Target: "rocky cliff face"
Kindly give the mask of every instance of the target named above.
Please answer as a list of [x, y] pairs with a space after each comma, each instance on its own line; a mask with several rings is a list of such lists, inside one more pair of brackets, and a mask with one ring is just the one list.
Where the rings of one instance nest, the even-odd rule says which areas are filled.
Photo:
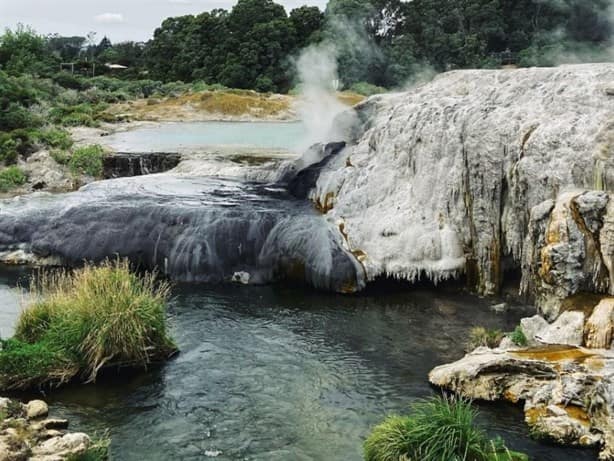
[[[411, 280], [424, 276], [435, 281], [465, 273], [478, 292], [489, 294], [497, 291], [507, 268], [519, 268], [524, 259], [525, 287], [530, 285], [536, 259], [526, 255], [539, 253], [543, 232], [557, 201], [569, 199], [568, 192], [579, 196], [584, 191], [606, 191], [614, 186], [614, 63], [541, 69], [456, 71], [441, 75], [432, 82], [407, 93], [373, 97], [357, 108], [366, 122], [356, 144], [348, 148], [325, 168], [310, 195], [314, 202], [322, 204], [328, 218], [339, 227], [350, 249], [360, 256], [370, 279], [383, 275]], [[595, 221], [578, 230], [583, 238], [610, 235], [609, 226], [602, 231], [608, 195], [590, 193], [575, 211]], [[602, 262], [590, 268], [572, 290], [607, 290], [610, 284], [608, 255], [601, 254]], [[609, 242], [596, 243], [588, 250], [596, 254], [612, 247]], [[532, 217], [532, 242], [526, 242]], [[581, 270], [587, 269], [583, 260]]]

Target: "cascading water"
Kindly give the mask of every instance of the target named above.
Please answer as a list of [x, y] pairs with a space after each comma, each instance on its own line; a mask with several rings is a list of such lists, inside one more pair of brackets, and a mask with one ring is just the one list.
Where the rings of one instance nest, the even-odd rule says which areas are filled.
[[287, 277], [298, 279], [320, 289], [347, 292], [359, 291], [364, 285], [362, 266], [343, 248], [341, 237], [309, 203], [294, 199], [282, 189], [259, 184], [244, 183], [226, 179], [192, 178], [163, 174], [98, 182], [85, 187], [77, 192], [58, 195], [39, 194], [3, 202], [0, 208], [0, 259], [8, 260], [17, 251], [31, 256], [34, 261], [51, 257], [64, 264], [78, 264], [84, 260], [98, 261], [114, 255], [120, 255], [147, 269], [158, 268], [172, 279], [180, 281], [216, 282], [231, 280], [235, 273], [248, 273], [250, 283], [264, 283]]

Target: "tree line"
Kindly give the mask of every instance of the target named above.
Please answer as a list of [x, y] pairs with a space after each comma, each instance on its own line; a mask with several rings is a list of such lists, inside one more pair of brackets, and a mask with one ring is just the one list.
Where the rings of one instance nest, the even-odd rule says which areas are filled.
[[609, 0], [419, 0], [330, 0], [323, 12], [316, 7], [302, 6], [287, 13], [284, 7], [271, 0], [241, 0], [229, 11], [223, 9], [165, 19], [147, 43], [127, 42], [113, 44], [106, 36], [98, 43], [92, 35], [85, 37], [40, 36], [25, 27], [6, 32], [0, 39], [0, 69], [10, 75], [27, 73], [46, 77], [57, 72], [61, 62], [77, 62], [77, 71], [89, 72], [98, 63], [98, 72], [112, 72], [102, 64], [111, 62], [129, 67], [116, 75], [128, 79], [153, 79], [163, 81], [201, 82], [262, 91], [288, 92], [296, 83], [294, 60], [302, 48], [316, 44], [331, 43], [335, 51], [342, 83], [346, 86], [361, 82], [387, 87], [401, 86], [425, 68], [438, 72], [452, 69], [497, 67], [503, 64], [515, 64], [520, 66], [553, 65], [572, 55], [587, 59], [599, 57], [599, 53], [610, 48], [613, 29], [608, 12]]

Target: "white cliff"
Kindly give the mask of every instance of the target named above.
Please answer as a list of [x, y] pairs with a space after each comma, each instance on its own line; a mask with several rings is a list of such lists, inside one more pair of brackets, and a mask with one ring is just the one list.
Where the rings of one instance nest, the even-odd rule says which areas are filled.
[[[357, 141], [327, 164], [310, 196], [340, 229], [350, 249], [360, 256], [370, 280], [382, 275], [411, 280], [424, 276], [436, 281], [465, 272], [471, 284], [481, 293], [496, 293], [506, 269], [521, 267], [532, 208], [539, 206], [544, 217], [553, 209], [549, 201], [555, 201], [560, 194], [614, 188], [614, 64], [593, 64], [550, 68], [456, 71], [440, 75], [432, 82], [408, 92], [373, 97], [358, 107], [358, 113], [366, 122]], [[597, 281], [601, 288], [608, 284], [607, 276], [600, 275]]]

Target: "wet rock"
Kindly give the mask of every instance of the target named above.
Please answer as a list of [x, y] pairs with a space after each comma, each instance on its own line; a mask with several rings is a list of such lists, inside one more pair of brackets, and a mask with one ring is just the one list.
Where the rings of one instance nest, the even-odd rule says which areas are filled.
[[541, 342], [547, 344], [555, 344], [579, 346], [583, 345], [584, 329], [584, 322], [585, 316], [583, 312], [575, 311], [568, 311], [561, 314], [554, 323], [548, 325], [536, 335], [536, 339]]
[[26, 405], [26, 413], [28, 419], [34, 419], [41, 418], [47, 416], [49, 410], [47, 405], [44, 401], [40, 400], [31, 400]]
[[143, 269], [159, 269], [171, 279], [190, 282], [218, 282], [230, 280], [235, 272], [250, 272], [250, 283], [265, 283], [289, 278], [325, 291], [356, 292], [365, 287], [364, 269], [333, 226], [307, 202], [295, 199], [281, 188], [226, 179], [177, 176], [168, 174], [139, 176], [92, 183], [73, 193], [52, 195], [38, 194], [2, 201], [0, 208], [0, 262], [7, 255], [31, 256], [32, 261], [56, 260], [66, 265], [80, 265], [85, 260], [98, 262], [114, 255], [126, 257]]
[[586, 347], [593, 348], [610, 348], [612, 344], [612, 340], [614, 331], [614, 298], [603, 298], [600, 302], [594, 309], [587, 321], [584, 328], [585, 342]]
[[61, 461], [71, 457], [75, 457], [84, 454], [89, 447], [91, 442], [89, 437], [83, 433], [71, 433], [60, 436], [51, 438], [32, 448], [32, 461]]
[[247, 272], [241, 271], [234, 273], [231, 279], [234, 282], [244, 284], [249, 284], [250, 276], [251, 275]]
[[603, 244], [608, 242], [601, 239], [600, 234], [606, 218], [609, 196], [605, 192], [595, 191], [562, 193], [558, 196], [554, 206], [549, 213], [532, 213], [525, 245], [525, 254], [523, 265], [522, 291], [535, 297], [541, 313], [550, 320], [557, 318], [565, 302], [573, 297], [579, 297], [583, 293], [601, 293], [607, 291], [610, 281], [609, 269], [603, 256]]
[[507, 400], [513, 402], [524, 402], [525, 420], [536, 434], [564, 444], [584, 446], [599, 445], [601, 449], [601, 459], [612, 459], [614, 424], [614, 352], [563, 346], [547, 346], [524, 350], [478, 349], [456, 362], [433, 369], [429, 375], [430, 383], [458, 393], [468, 398], [488, 400]]
[[523, 332], [527, 340], [528, 346], [536, 346], [539, 342], [537, 338], [538, 334], [544, 330], [549, 326], [548, 322], [539, 315], [534, 315], [536, 316], [521, 319], [520, 325]]
[[32, 426], [37, 430], [43, 430], [47, 429], [49, 430], [53, 429], [57, 430], [62, 429], [68, 429], [69, 421], [65, 419], [54, 418], [50, 418], [40, 421]]
[[506, 303], [500, 303], [490, 306], [490, 308], [491, 310], [497, 313], [503, 313], [507, 311], [508, 309], [508, 304]]
[[165, 172], [175, 168], [181, 160], [181, 155], [177, 153], [147, 152], [143, 153], [130, 153], [118, 152], [109, 154], [103, 158], [103, 176], [105, 179], [136, 176]]
[[[29, 401], [27, 405], [23, 405], [16, 401], [0, 398], [0, 402], [10, 411], [0, 421], [0, 461], [23, 461], [27, 460], [46, 461], [64, 461], [68, 459], [76, 459], [87, 451], [91, 442], [89, 437], [82, 433], [67, 433], [63, 430], [68, 427], [68, 421], [64, 419], [36, 419], [44, 416], [48, 413], [48, 408], [45, 402], [38, 400]], [[22, 412], [24, 417], [20, 417]]]

